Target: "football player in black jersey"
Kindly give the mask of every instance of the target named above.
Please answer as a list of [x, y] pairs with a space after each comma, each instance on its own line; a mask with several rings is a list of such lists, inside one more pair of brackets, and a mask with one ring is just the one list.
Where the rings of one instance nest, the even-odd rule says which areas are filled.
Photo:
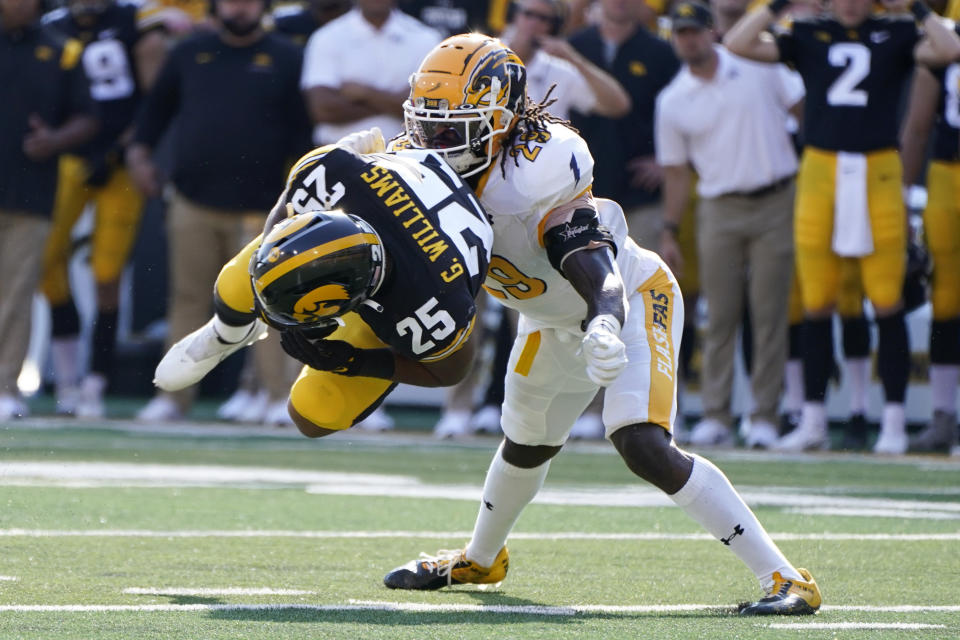
[[910, 441], [910, 449], [921, 451], [942, 450], [953, 447], [959, 455], [956, 406], [958, 382], [960, 375], [960, 208], [960, 82], [960, 61], [944, 67], [916, 67], [911, 91], [910, 102], [901, 137], [905, 187], [919, 183], [930, 134], [934, 136], [931, 156], [926, 175], [927, 203], [923, 215], [924, 234], [933, 262], [931, 298], [933, 313], [929, 345], [932, 420], [927, 428]]
[[[116, 333], [119, 280], [136, 238], [143, 200], [122, 164], [122, 149], [129, 135], [129, 128], [144, 89], [159, 63], [156, 53], [165, 47], [158, 8], [153, 5], [125, 0], [70, 0], [67, 5], [44, 16], [44, 24], [84, 44], [81, 62], [90, 83], [90, 95], [97, 104], [101, 126], [96, 138], [60, 160], [58, 185], [52, 225], [45, 252], [42, 289], [52, 308], [52, 345], [58, 412], [85, 417], [103, 417], [104, 409], [102, 396], [112, 365]], [[94, 324], [91, 372], [80, 382], [79, 376], [79, 318], [70, 290], [68, 266], [72, 250], [71, 230], [89, 203], [95, 207], [90, 262], [97, 288], [98, 313]]]
[[897, 148], [897, 104], [915, 61], [944, 64], [960, 56], [960, 39], [919, 0], [908, 5], [912, 16], [904, 12], [905, 2], [887, 3], [888, 14], [873, 15], [873, 0], [832, 0], [829, 14], [798, 22], [773, 38], [765, 31], [791, 0], [774, 0], [749, 12], [723, 39], [733, 53], [760, 61], [789, 63], [802, 75], [806, 88], [804, 121], [806, 145], [799, 172], [795, 214], [796, 258], [806, 322], [806, 340], [810, 346], [804, 350], [805, 401], [800, 426], [778, 444], [786, 450], [828, 447], [824, 401], [832, 356], [831, 314], [836, 304], [842, 264], [846, 259], [859, 262], [863, 288], [876, 313], [879, 337], [878, 368], [886, 396], [881, 429], [874, 452], [894, 455], [907, 451], [904, 402], [908, 374], [909, 352], [902, 300], [907, 238], [906, 214], [901, 195], [901, 166]]
[[466, 184], [434, 152], [420, 151], [360, 155], [347, 148], [333, 145], [310, 151], [292, 168], [285, 190], [268, 219], [264, 231], [223, 268], [214, 291], [215, 318], [171, 347], [157, 368], [155, 384], [170, 392], [196, 383], [228, 355], [264, 336], [264, 321], [282, 332], [283, 349], [306, 365], [293, 386], [288, 405], [291, 417], [306, 436], [317, 437], [348, 428], [371, 413], [398, 382], [430, 387], [452, 385], [464, 377], [472, 364], [475, 300], [487, 271], [493, 237], [487, 216]]

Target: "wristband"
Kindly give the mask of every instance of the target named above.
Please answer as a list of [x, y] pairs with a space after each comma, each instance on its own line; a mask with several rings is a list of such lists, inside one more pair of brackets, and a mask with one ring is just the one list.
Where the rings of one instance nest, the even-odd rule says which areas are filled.
[[913, 14], [918, 23], [922, 23], [931, 13], [931, 9], [921, 0], [914, 0], [909, 7], [910, 12]]
[[778, 15], [791, 4], [791, 0], [772, 0], [767, 5], [770, 10], [775, 16]]
[[348, 377], [366, 377], [391, 380], [395, 372], [395, 360], [393, 352], [389, 349], [382, 348], [380, 349], [359, 349], [344, 368], [335, 372]]

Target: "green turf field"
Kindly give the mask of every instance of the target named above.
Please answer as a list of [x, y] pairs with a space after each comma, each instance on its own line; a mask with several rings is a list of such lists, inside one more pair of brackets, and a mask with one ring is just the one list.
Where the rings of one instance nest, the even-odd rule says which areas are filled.
[[785, 456], [728, 451], [705, 452], [729, 475], [790, 559], [814, 572], [826, 602], [819, 615], [801, 619], [747, 619], [734, 616], [735, 604], [761, 595], [753, 577], [737, 559], [655, 491], [635, 482], [608, 444], [572, 445], [555, 460], [540, 499], [526, 510], [510, 542], [511, 572], [502, 586], [484, 591], [470, 586], [428, 593], [392, 592], [381, 585], [384, 573], [425, 551], [460, 547], [470, 535], [484, 473], [497, 441], [488, 437], [452, 445], [412, 432], [380, 436], [347, 433], [314, 442], [287, 432], [197, 425], [146, 430], [130, 423], [87, 424], [38, 420], [0, 424], [0, 639], [216, 639], [359, 638], [484, 640], [506, 638], [806, 638], [960, 638], [960, 460], [929, 456], [887, 460], [851, 455]]

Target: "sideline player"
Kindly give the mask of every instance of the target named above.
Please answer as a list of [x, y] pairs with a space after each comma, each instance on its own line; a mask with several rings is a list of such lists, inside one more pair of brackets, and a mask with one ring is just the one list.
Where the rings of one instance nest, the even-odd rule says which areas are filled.
[[332, 145], [309, 152], [291, 170], [287, 186], [267, 221], [264, 234], [251, 242], [221, 270], [214, 292], [215, 318], [171, 347], [157, 367], [155, 383], [170, 392], [196, 383], [228, 355], [262, 337], [264, 328], [258, 316], [281, 331], [283, 348], [306, 365], [291, 389], [288, 411], [302, 433], [314, 438], [351, 427], [371, 413], [399, 382], [429, 387], [453, 384], [467, 374], [474, 354], [475, 301], [489, 262], [492, 233], [485, 214], [468, 187], [436, 154], [422, 151], [360, 155], [348, 148]]
[[743, 561], [757, 577], [767, 596], [740, 609], [743, 614], [812, 614], [821, 606], [820, 592], [810, 573], [789, 563], [721, 471], [708, 460], [677, 448], [671, 436], [676, 409], [676, 371], [684, 314], [681, 292], [669, 268], [655, 253], [639, 248], [628, 236], [622, 210], [613, 201], [595, 200], [591, 194], [593, 159], [579, 134], [525, 98], [525, 70], [519, 58], [499, 41], [477, 33], [449, 38], [430, 52], [411, 79], [411, 95], [405, 106], [406, 135], [393, 145], [435, 149], [471, 184], [493, 222], [494, 250], [485, 284], [487, 291], [521, 314], [519, 329], [508, 368], [502, 426], [505, 437], [488, 470], [473, 537], [464, 550], [425, 557], [391, 571], [383, 581], [390, 588], [435, 589], [454, 584], [501, 582], [509, 568], [505, 541], [524, 507], [534, 498], [548, 473], [550, 459], [560, 451], [576, 419], [601, 387], [606, 387], [603, 416], [606, 433], [632, 472], [656, 486]]
[[[131, 122], [158, 63], [156, 52], [164, 47], [161, 18], [156, 5], [125, 0], [69, 0], [66, 6], [46, 14], [44, 24], [85, 44], [81, 60], [90, 84], [90, 95], [97, 104], [101, 126], [96, 137], [75, 151], [61, 156], [53, 221], [45, 252], [41, 288], [50, 303], [52, 319], [52, 352], [58, 412], [89, 418], [104, 417], [103, 394], [112, 371], [116, 340], [119, 281], [136, 238], [144, 201], [122, 164], [123, 149], [129, 138]], [[89, 203], [95, 206], [90, 261], [96, 286], [97, 312], [93, 330], [91, 371], [80, 381], [79, 359], [80, 323], [70, 287], [68, 268], [72, 252], [71, 231]]]
[[873, 452], [899, 455], [907, 451], [904, 405], [909, 369], [909, 351], [902, 296], [906, 263], [907, 223], [901, 192], [901, 162], [898, 153], [896, 107], [916, 61], [940, 65], [960, 57], [960, 39], [920, 0], [909, 4], [913, 16], [900, 13], [906, 1], [886, 2], [890, 15], [873, 16], [874, 0], [831, 0], [829, 13], [811, 19], [799, 20], [773, 38], [766, 33], [767, 26], [790, 4], [790, 0], [775, 0], [745, 15], [723, 39], [733, 53], [757, 61], [791, 63], [803, 77], [806, 93], [804, 120], [806, 146], [800, 166], [795, 211], [796, 263], [806, 321], [803, 361], [806, 395], [799, 427], [778, 443], [778, 449], [795, 450], [826, 447], [828, 437], [824, 399], [831, 371], [832, 351], [822, 346], [833, 344], [831, 315], [836, 305], [844, 258], [858, 261], [864, 292], [874, 307], [878, 332], [878, 371], [886, 394], [880, 433]]

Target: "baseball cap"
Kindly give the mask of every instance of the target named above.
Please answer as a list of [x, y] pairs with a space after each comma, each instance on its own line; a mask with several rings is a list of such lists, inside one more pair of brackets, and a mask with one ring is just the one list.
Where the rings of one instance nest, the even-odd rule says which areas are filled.
[[671, 11], [670, 16], [673, 31], [685, 28], [707, 29], [713, 27], [713, 17], [709, 7], [700, 2], [689, 0], [685, 0], [676, 4]]

